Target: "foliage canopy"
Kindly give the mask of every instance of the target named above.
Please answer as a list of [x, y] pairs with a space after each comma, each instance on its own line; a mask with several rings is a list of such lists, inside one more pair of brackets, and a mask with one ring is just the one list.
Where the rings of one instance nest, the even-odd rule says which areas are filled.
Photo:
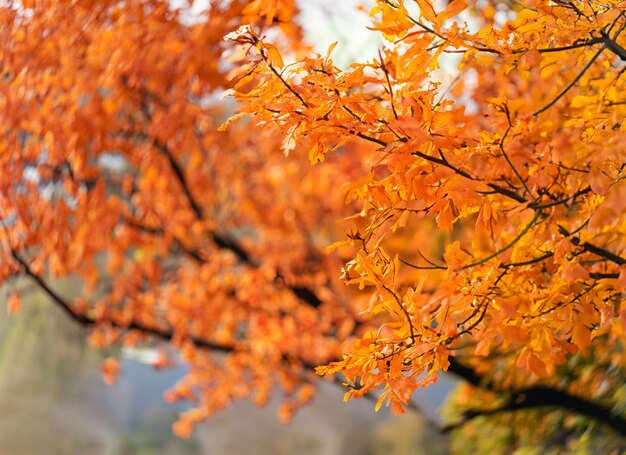
[[[0, 7], [1, 71], [0, 209], [2, 214], [0, 280], [27, 275], [76, 321], [92, 327], [91, 340], [98, 345], [145, 342], [150, 336], [170, 340], [190, 365], [190, 372], [170, 396], [198, 402], [174, 427], [178, 435], [188, 435], [193, 424], [241, 397], [263, 404], [277, 385], [286, 393], [280, 415], [283, 420], [313, 396], [317, 375], [341, 375], [349, 399], [379, 391], [376, 409], [384, 403], [401, 413], [416, 389], [432, 383], [442, 371], [449, 370], [493, 397], [458, 414], [461, 424], [479, 415], [552, 405], [597, 420], [626, 436], [623, 410], [626, 319], [626, 217], [626, 78], [626, 4], [622, 1], [377, 1], [371, 12], [373, 30], [385, 39], [378, 56], [342, 69], [333, 64], [333, 48], [318, 56], [305, 44], [294, 0], [210, 1], [205, 12], [190, 20], [186, 12], [159, 1], [32, 2], [24, 0]], [[73, 295], [59, 295], [48, 278], [80, 275], [85, 285]], [[9, 311], [20, 310], [17, 292], [8, 298]], [[106, 362], [107, 376], [118, 370], [114, 362]]]

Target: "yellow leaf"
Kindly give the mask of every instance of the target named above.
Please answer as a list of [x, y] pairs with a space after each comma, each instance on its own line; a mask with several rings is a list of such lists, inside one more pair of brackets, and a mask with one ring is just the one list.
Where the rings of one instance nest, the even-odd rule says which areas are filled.
[[597, 102], [597, 97], [595, 96], [589, 96], [579, 95], [574, 97], [570, 103], [570, 106], [574, 108], [581, 108], [593, 104]]
[[230, 117], [222, 124], [218, 127], [217, 131], [219, 132], [223, 132], [227, 130], [230, 125], [231, 124], [238, 121], [239, 120], [247, 114], [245, 113], [238, 113]]
[[386, 396], [385, 394], [381, 394], [378, 399], [375, 405], [375, 412], [377, 412], [379, 411]]
[[326, 60], [328, 61], [330, 57], [330, 55], [336, 46], [337, 46], [338, 42], [336, 41], [329, 46], [327, 51]]
[[269, 61], [274, 67], [281, 68], [284, 66], [283, 60], [277, 48], [270, 44], [264, 44], [267, 51], [267, 57]]
[[325, 366], [319, 366], [315, 368], [316, 375], [317, 374], [321, 376], [333, 374], [338, 372], [342, 370], [344, 366], [344, 362], [331, 362], [329, 365]]

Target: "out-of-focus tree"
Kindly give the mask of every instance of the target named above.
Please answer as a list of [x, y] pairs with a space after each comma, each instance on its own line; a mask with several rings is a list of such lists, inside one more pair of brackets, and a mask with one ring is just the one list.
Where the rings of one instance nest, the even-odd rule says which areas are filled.
[[[506, 394], [491, 390], [476, 390], [462, 383], [449, 399], [444, 412], [447, 421], [454, 423], [444, 428], [446, 432], [453, 431], [451, 453], [511, 453], [517, 450], [526, 453], [566, 453], [589, 454], [622, 453], [626, 448], [626, 443], [623, 436], [610, 430], [593, 419], [594, 410], [588, 407], [588, 415], [569, 413], [565, 409], [526, 406], [523, 400], [516, 401]], [[567, 362], [557, 368], [558, 389], [571, 391], [577, 396], [592, 396], [594, 401], [612, 404], [614, 415], [623, 415], [626, 410], [626, 394], [624, 364], [619, 360], [623, 355], [623, 346], [621, 342], [614, 346], [607, 346], [606, 340], [597, 340], [587, 357], [580, 353], [570, 357]], [[545, 387], [544, 394], [553, 394], [552, 390]]]
[[[188, 435], [193, 424], [241, 397], [263, 404], [276, 387], [283, 388], [282, 420], [313, 396], [316, 376], [342, 374], [348, 400], [379, 392], [376, 409], [384, 403], [401, 413], [417, 388], [431, 384], [442, 370], [457, 374], [489, 401], [461, 412], [459, 426], [479, 416], [553, 407], [585, 417], [626, 436], [626, 420], [615, 398], [625, 358], [621, 348], [626, 328], [625, 187], [624, 78], [626, 6], [622, 1], [497, 2], [456, 0], [448, 2], [381, 0], [372, 8], [373, 28], [387, 41], [377, 57], [342, 70], [332, 63], [332, 45], [325, 56], [315, 55], [301, 38], [297, 6], [292, 0], [214, 1], [192, 19], [163, 1], [10, 2], [0, 10], [2, 49], [0, 175], [3, 251], [0, 280], [26, 274], [72, 319], [91, 328], [94, 344], [135, 343], [151, 338], [170, 340], [190, 366], [190, 372], [170, 396], [198, 402], [174, 427], [178, 435]], [[79, 275], [85, 284], [72, 295], [56, 293], [47, 277]], [[236, 116], [220, 96], [228, 85], [239, 105]], [[107, 379], [117, 374], [117, 363], [108, 360], [103, 366]], [[452, 83], [440, 83], [441, 68], [455, 73]], [[570, 424], [550, 416], [556, 433]], [[8, 300], [11, 311], [20, 308], [15, 292]], [[587, 355], [591, 373], [576, 363]]]

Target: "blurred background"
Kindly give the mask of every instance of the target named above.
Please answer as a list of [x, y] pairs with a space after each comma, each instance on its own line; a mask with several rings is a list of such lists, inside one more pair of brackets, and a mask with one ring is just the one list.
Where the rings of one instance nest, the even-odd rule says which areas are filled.
[[[342, 389], [331, 384], [323, 384], [313, 403], [298, 413], [289, 425], [278, 424], [275, 403], [260, 409], [248, 403], [240, 403], [197, 426], [191, 439], [181, 440], [172, 434], [171, 426], [180, 411], [185, 409], [185, 403], [167, 404], [163, 399], [163, 393], [181, 378], [185, 370], [184, 364], [158, 371], [140, 361], [150, 359], [151, 351], [121, 351], [123, 371], [116, 384], [107, 387], [100, 372], [101, 363], [110, 352], [95, 349], [86, 344], [87, 331], [71, 322], [34, 289], [30, 291], [28, 283], [22, 282], [20, 287], [28, 291], [23, 298], [23, 310], [17, 315], [7, 315], [3, 304], [0, 317], [0, 453], [19, 455], [113, 455], [270, 454], [370, 455], [385, 454], [435, 454], [447, 452], [447, 440], [431, 429], [422, 417], [414, 412], [392, 417], [383, 409], [375, 414], [373, 402], [362, 400], [342, 403]], [[452, 386], [450, 379], [442, 378], [439, 383], [418, 394], [417, 400], [430, 418], [436, 419], [436, 411]], [[70, 287], [73, 283], [66, 282], [57, 288]]]
[[[393, 417], [384, 408], [375, 414], [373, 402], [365, 400], [342, 403], [343, 389], [331, 384], [322, 384], [313, 402], [298, 413], [289, 425], [279, 424], [276, 417], [277, 402], [260, 409], [248, 403], [239, 403], [196, 427], [190, 440], [182, 440], [173, 435], [171, 425], [186, 407], [185, 403], [169, 404], [163, 400], [163, 393], [175, 384], [185, 373], [184, 363], [158, 372], [148, 364], [155, 351], [128, 351], [116, 352], [94, 349], [87, 344], [87, 331], [67, 319], [27, 282], [19, 282], [22, 292], [22, 311], [16, 315], [7, 315], [4, 303], [0, 307], [0, 453], [17, 455], [66, 454], [94, 455], [281, 454], [359, 455], [364, 454], [430, 454], [447, 453], [447, 439], [431, 429], [423, 417], [415, 412]], [[336, 2], [317, 0], [302, 3], [303, 26], [317, 52], [323, 54], [335, 40], [339, 43], [333, 54], [337, 66], [374, 57], [381, 44], [378, 35], [367, 31], [369, 20], [366, 8], [355, 14], [354, 1]], [[438, 384], [418, 393], [417, 400], [430, 419], [437, 420], [437, 410], [453, 386], [451, 379], [442, 378]], [[121, 357], [122, 373], [115, 385], [106, 386], [100, 370], [103, 360], [110, 355]], [[200, 0], [192, 7], [186, 20], [193, 22], [204, 5]], [[69, 291], [78, 284], [68, 281], [54, 284], [56, 289]], [[1, 290], [0, 300], [7, 300], [7, 290]]]

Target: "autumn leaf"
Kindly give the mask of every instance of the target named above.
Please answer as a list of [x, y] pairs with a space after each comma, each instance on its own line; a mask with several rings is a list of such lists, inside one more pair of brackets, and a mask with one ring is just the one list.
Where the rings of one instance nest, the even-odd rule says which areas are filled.
[[464, 0], [455, 0], [451, 1], [448, 1], [446, 8], [437, 15], [437, 21], [441, 22], [454, 17], [461, 13], [461, 12], [467, 8], [467, 2]]
[[21, 308], [21, 302], [20, 297], [18, 293], [14, 291], [10, 293], [9, 297], [7, 300], [7, 310], [8, 314], [16, 314], [20, 312]]
[[430, 0], [416, 0], [420, 10], [420, 14], [427, 20], [431, 22], [436, 22], [437, 16], [433, 7]]
[[101, 369], [105, 383], [111, 385], [115, 383], [119, 375], [121, 368], [116, 358], [108, 357], [102, 364]]

